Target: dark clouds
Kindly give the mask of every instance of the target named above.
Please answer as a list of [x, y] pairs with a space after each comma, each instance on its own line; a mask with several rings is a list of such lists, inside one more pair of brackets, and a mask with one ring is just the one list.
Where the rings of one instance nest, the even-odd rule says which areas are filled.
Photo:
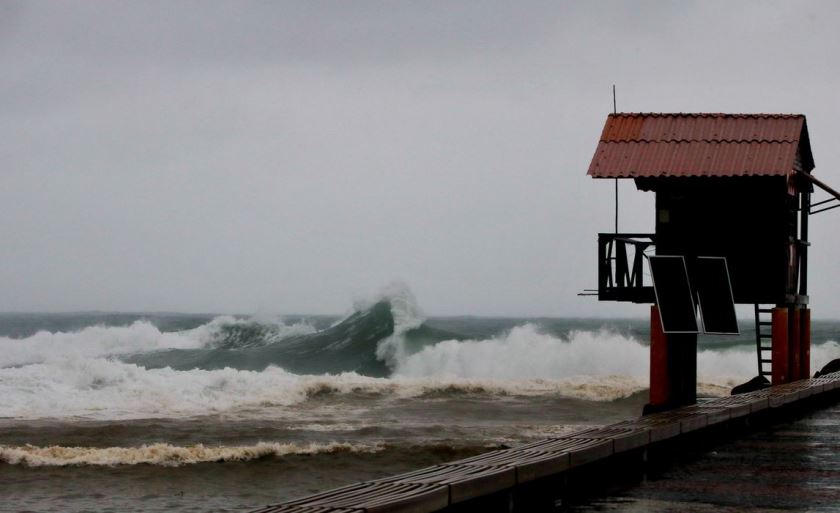
[[[742, 2], [5, 2], [0, 9], [0, 180], [0, 309], [150, 309], [293, 312], [338, 312], [355, 296], [374, 291], [395, 278], [409, 282], [426, 309], [434, 313], [570, 315], [618, 312], [643, 315], [641, 310], [583, 300], [573, 294], [595, 283], [595, 233], [612, 227], [611, 184], [589, 180], [584, 174], [610, 104], [610, 85], [617, 82], [622, 111], [759, 111], [807, 113], [819, 175], [837, 184], [836, 103], [839, 10], [834, 3]], [[836, 217], [815, 218], [813, 295], [826, 317], [840, 307], [834, 288], [840, 274], [840, 244], [830, 241]], [[622, 185], [622, 228], [651, 230], [651, 197]]]

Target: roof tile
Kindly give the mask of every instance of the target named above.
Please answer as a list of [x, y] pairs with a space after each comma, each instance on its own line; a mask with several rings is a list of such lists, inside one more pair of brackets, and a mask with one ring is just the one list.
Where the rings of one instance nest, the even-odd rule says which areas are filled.
[[[808, 144], [805, 116], [795, 114], [662, 114], [621, 113], [609, 115], [588, 172], [593, 177], [616, 178], [672, 176], [783, 176], [792, 172], [797, 150], [801, 144]], [[810, 157], [810, 147], [806, 152]]]

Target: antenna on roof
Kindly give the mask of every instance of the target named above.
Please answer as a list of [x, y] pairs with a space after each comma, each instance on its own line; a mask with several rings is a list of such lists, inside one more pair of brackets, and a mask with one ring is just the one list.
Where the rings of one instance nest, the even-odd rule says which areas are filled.
[[616, 99], [616, 87], [614, 83], [612, 87], [613, 101], [613, 108], [614, 114], [617, 114]]
[[[618, 214], [619, 210], [618, 195], [618, 177], [615, 180], [615, 233], [618, 234]], [[617, 114], [616, 93], [616, 87], [614, 83], [612, 87], [613, 101], [613, 115]]]

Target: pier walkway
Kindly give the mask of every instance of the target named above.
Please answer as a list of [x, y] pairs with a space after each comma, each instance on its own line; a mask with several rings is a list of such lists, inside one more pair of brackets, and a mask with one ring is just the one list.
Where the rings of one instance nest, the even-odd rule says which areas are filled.
[[620, 512], [624, 513], [689, 511], [699, 513], [736, 511], [740, 512], [815, 511], [840, 511], [840, 403], [815, 411], [791, 422], [776, 424], [733, 441], [727, 442], [699, 455], [684, 455], [665, 468], [648, 470], [644, 481], [611, 494], [581, 502], [567, 509], [573, 513]]
[[[802, 380], [754, 392], [707, 401], [700, 404], [492, 452], [383, 479], [359, 483], [260, 509], [253, 513], [391, 513], [551, 511], [588, 511], [599, 510], [664, 511], [685, 510], [688, 502], [696, 502], [700, 512], [705, 499], [710, 510], [721, 511], [719, 504], [732, 504], [732, 512], [750, 508], [790, 509], [792, 504], [833, 504], [840, 492], [837, 449], [838, 401], [840, 397], [840, 372], [813, 379]], [[699, 455], [691, 471], [682, 466], [670, 467], [677, 457]], [[586, 496], [609, 496], [604, 502], [585, 501]], [[832, 462], [826, 466], [810, 464], [824, 456]], [[820, 412], [791, 425], [791, 421], [814, 412]], [[822, 447], [820, 440], [827, 440], [831, 447]]]

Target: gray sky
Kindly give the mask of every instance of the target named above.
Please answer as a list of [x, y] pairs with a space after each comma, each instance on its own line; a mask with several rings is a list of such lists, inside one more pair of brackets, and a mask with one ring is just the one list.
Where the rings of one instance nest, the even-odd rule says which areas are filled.
[[[646, 307], [597, 302], [574, 294], [596, 285], [596, 233], [613, 229], [612, 183], [585, 176], [611, 101], [611, 84], [617, 83], [619, 111], [801, 112], [807, 115], [818, 177], [840, 185], [840, 67], [840, 2], [312, 2], [167, 2], [4, 2], [0, 5], [0, 310], [146, 310], [338, 313], [393, 281], [408, 283], [426, 313], [496, 315], [646, 315]], [[840, 238], [836, 237], [840, 213], [830, 212], [813, 218], [811, 289], [815, 317], [840, 317]], [[621, 230], [653, 231], [653, 196], [622, 183]]]

